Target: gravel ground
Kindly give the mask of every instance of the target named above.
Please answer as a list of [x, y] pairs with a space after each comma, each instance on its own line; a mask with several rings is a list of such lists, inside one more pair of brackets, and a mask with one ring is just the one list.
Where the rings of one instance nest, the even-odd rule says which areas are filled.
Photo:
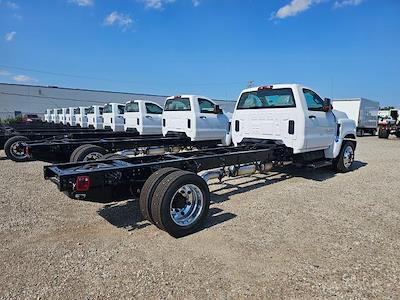
[[317, 171], [287, 168], [283, 172], [226, 180], [221, 184], [215, 183], [211, 185], [213, 203], [204, 229], [188, 237], [175, 239], [141, 219], [136, 199], [109, 205], [72, 200], [58, 191], [53, 183], [43, 180], [42, 162], [17, 163], [4, 159], [4, 152], [0, 152], [0, 199], [1, 203], [0, 218], [0, 299], [54, 298], [87, 299], [120, 298], [261, 298], [378, 298], [400, 298], [400, 203], [398, 194], [400, 173], [400, 139], [380, 140], [374, 137], [359, 138], [354, 170], [346, 174], [336, 174], [327, 169]]

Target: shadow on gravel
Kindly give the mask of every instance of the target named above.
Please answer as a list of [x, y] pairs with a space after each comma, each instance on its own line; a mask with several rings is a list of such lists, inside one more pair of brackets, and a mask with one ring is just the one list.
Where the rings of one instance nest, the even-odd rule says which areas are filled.
[[2, 157], [0, 157], [0, 161], [7, 160], [8, 160], [10, 159], [6, 156]]
[[[115, 203], [106, 205], [98, 211], [98, 214], [111, 224], [118, 228], [122, 228], [130, 231], [144, 228], [152, 224], [143, 218], [140, 212], [138, 200], [129, 200], [123, 203]], [[232, 219], [237, 216], [235, 214], [223, 212], [223, 210], [218, 208], [210, 208], [208, 217], [206, 220], [204, 226], [197, 231], [200, 231], [206, 228], [209, 228], [227, 221]]]
[[[294, 177], [298, 177], [321, 182], [327, 180], [336, 176], [336, 172], [328, 168], [314, 169], [300, 168], [290, 165], [279, 170], [279, 172], [272, 172], [272, 174], [260, 175], [252, 175], [252, 179], [240, 184], [229, 183], [239, 177], [223, 180], [221, 184], [223, 187], [213, 191], [212, 203], [220, 203], [229, 200], [230, 197], [237, 194], [250, 191], [289, 179]], [[357, 170], [367, 165], [367, 163], [359, 161], [355, 161], [350, 172]], [[214, 194], [217, 192], [223, 192], [219, 195]], [[224, 190], [232, 190], [224, 193]]]

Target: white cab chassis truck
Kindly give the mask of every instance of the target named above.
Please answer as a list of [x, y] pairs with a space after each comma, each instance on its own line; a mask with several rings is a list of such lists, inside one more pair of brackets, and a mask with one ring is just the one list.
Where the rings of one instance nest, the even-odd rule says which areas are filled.
[[357, 136], [363, 136], [365, 132], [375, 136], [378, 124], [378, 120], [379, 102], [370, 100], [363, 98], [353, 98], [351, 99], [333, 99], [333, 106], [335, 110], [338, 110], [346, 113], [349, 118], [355, 121], [357, 129]]
[[[74, 199], [99, 200], [109, 196], [108, 201], [113, 201], [115, 197], [121, 197], [121, 192], [125, 189], [127, 199], [132, 196], [128, 192], [140, 191], [139, 206], [143, 217], [174, 237], [180, 237], [197, 231], [207, 216], [210, 202], [210, 193], [207, 182], [212, 178], [221, 180], [225, 177], [243, 176], [257, 172], [264, 173], [291, 163], [311, 168], [330, 166], [338, 172], [348, 172], [353, 165], [356, 146], [356, 123], [348, 118], [344, 112], [332, 111], [331, 99], [323, 99], [312, 89], [296, 84], [278, 84], [251, 88], [242, 91], [237, 102], [232, 121], [232, 139], [235, 146], [223, 146], [192, 151], [130, 157], [117, 156], [99, 161], [44, 166], [44, 177], [57, 184], [58, 188]], [[200, 107], [197, 102], [205, 97], [191, 96], [182, 96], [167, 99], [165, 113], [179, 114], [181, 123], [171, 124], [171, 128], [178, 128], [182, 122], [184, 128], [191, 119], [190, 129], [194, 122], [193, 115], [184, 113]], [[214, 106], [214, 112], [208, 112], [206, 116], [219, 115]], [[169, 115], [164, 126], [168, 128]]]
[[65, 119], [66, 125], [71, 126], [75, 126], [76, 124], [75, 108], [74, 107], [70, 107], [66, 109]]
[[218, 140], [223, 145], [231, 145], [230, 126], [230, 122], [228, 116], [224, 114], [221, 108], [211, 100], [203, 96], [191, 95], [181, 95], [181, 96], [168, 97], [165, 103], [164, 110], [162, 117], [162, 132], [164, 136], [176, 135], [176, 134], [188, 137], [193, 141], [205, 141]]
[[88, 127], [88, 119], [87, 114], [89, 110], [89, 108], [85, 107], [77, 107], [72, 110], [74, 110], [75, 120], [75, 125], [78, 127], [80, 127], [84, 128]]
[[53, 113], [53, 109], [46, 109], [46, 111], [44, 117], [45, 122], [50, 123], [51, 121], [51, 116]]
[[59, 123], [66, 125], [67, 124], [66, 119], [66, 113], [68, 109], [69, 108], [61, 108], [61, 113], [59, 113]]
[[114, 131], [124, 131], [124, 112], [125, 106], [124, 104], [116, 103], [108, 103], [104, 106], [103, 111], [103, 128], [106, 129], [110, 129]]
[[63, 110], [62, 112], [62, 108], [56, 108], [58, 109], [54, 109], [54, 114], [52, 116], [52, 122], [55, 123], [61, 123], [61, 117]]
[[125, 131], [137, 131], [141, 135], [156, 135], [162, 133], [162, 117], [163, 109], [157, 104], [153, 102], [145, 100], [134, 100], [126, 103], [124, 115], [125, 121], [124, 127]]
[[103, 108], [102, 106], [94, 105], [88, 108], [86, 112], [88, 125], [89, 128], [99, 129], [103, 129]]

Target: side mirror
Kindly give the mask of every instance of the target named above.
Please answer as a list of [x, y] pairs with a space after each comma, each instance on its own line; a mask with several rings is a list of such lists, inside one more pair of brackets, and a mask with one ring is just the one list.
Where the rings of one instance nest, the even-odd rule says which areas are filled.
[[333, 106], [332, 108], [332, 102], [330, 98], [324, 98], [323, 105], [323, 110], [324, 112], [328, 112], [332, 110]]
[[219, 105], [215, 105], [214, 112], [214, 114], [222, 114], [223, 112]]

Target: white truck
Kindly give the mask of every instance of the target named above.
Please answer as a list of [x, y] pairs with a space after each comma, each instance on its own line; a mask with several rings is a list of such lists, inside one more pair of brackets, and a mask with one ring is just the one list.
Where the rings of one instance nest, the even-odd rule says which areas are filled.
[[[348, 172], [353, 165], [356, 146], [356, 126], [354, 121], [347, 118], [345, 113], [332, 110], [331, 100], [327, 98], [323, 99], [311, 89], [298, 84], [278, 84], [250, 88], [242, 91], [237, 102], [232, 121], [232, 138], [234, 145], [192, 151], [132, 157], [110, 157], [106, 160], [48, 166], [44, 167], [45, 178], [57, 184], [59, 190], [65, 192], [73, 199], [90, 200], [99, 199], [107, 194], [111, 201], [114, 195], [121, 197], [120, 192], [125, 188], [127, 198], [131, 197], [130, 192], [140, 190], [139, 206], [144, 218], [175, 237], [180, 237], [197, 231], [207, 216], [210, 203], [210, 192], [207, 184], [210, 179], [222, 180], [225, 176], [232, 177], [252, 174], [256, 172], [265, 173], [273, 169], [292, 163], [301, 166], [316, 168], [328, 166], [339, 172]], [[185, 96], [168, 98], [165, 108], [166, 113], [172, 113], [165, 121], [170, 122], [175, 114], [178, 125], [182, 123], [188, 127], [188, 120], [195, 123], [194, 117], [202, 116], [201, 110], [193, 115], [183, 113], [203, 107], [199, 101], [205, 97]], [[219, 115], [218, 109], [210, 102], [206, 116]]]
[[75, 126], [76, 124], [75, 108], [74, 107], [70, 107], [66, 109], [65, 118], [65, 124], [69, 126]]
[[62, 113], [62, 109], [60, 108], [56, 108], [55, 110], [54, 108], [54, 113], [52, 114], [51, 119], [52, 123], [60, 123], [60, 117]]
[[356, 122], [357, 132], [357, 136], [363, 136], [365, 132], [372, 135], [376, 134], [378, 124], [378, 120], [379, 102], [363, 98], [352, 98], [350, 99], [333, 99], [333, 105], [334, 109], [345, 112], [349, 118]]
[[66, 125], [67, 124], [66, 119], [66, 113], [68, 108], [61, 108], [61, 113], [58, 112], [59, 118], [59, 123]]
[[222, 145], [231, 145], [230, 122], [228, 117], [216, 103], [209, 99], [203, 96], [193, 95], [182, 95], [167, 98], [162, 116], [162, 132], [164, 136], [176, 135], [176, 134], [189, 137], [193, 141], [201, 141], [216, 140], [220, 141]]
[[86, 112], [87, 117], [88, 127], [96, 129], [103, 129], [103, 108], [102, 106], [94, 105], [88, 108]]
[[44, 121], [48, 123], [52, 122], [51, 121], [51, 116], [53, 112], [53, 109], [46, 109], [46, 111], [44, 117]]
[[81, 127], [83, 128], [88, 127], [88, 120], [87, 113], [89, 110], [89, 108], [87, 107], [77, 107], [73, 109], [75, 118], [75, 124], [77, 127]]
[[116, 103], [106, 103], [103, 109], [103, 128], [106, 129], [111, 129], [114, 131], [124, 131], [124, 114], [125, 106], [124, 104]]
[[125, 121], [124, 127], [125, 131], [137, 131], [141, 135], [153, 135], [162, 134], [162, 117], [163, 109], [157, 104], [153, 102], [145, 100], [134, 100], [126, 103], [124, 115]]

